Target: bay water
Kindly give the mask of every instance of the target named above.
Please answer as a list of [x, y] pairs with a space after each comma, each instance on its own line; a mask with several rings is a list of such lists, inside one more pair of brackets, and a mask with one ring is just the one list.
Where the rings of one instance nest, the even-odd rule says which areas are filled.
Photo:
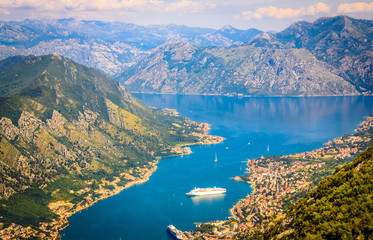
[[[245, 173], [247, 159], [270, 155], [282, 155], [313, 150], [322, 146], [327, 141], [343, 135], [352, 133], [366, 116], [373, 114], [373, 97], [362, 96], [354, 97], [311, 97], [299, 98], [285, 97], [263, 98], [243, 98], [219, 96], [201, 96], [137, 94], [134, 95], [150, 106], [160, 108], [174, 108], [182, 115], [192, 120], [211, 124], [210, 134], [222, 136], [227, 140], [217, 145], [192, 146], [192, 154], [182, 157], [167, 158], [160, 160], [157, 170], [146, 183], [134, 186], [114, 196], [99, 202], [87, 209], [73, 215], [70, 219], [70, 226], [61, 232], [63, 240], [91, 239], [126, 239], [130, 240], [169, 239], [166, 232], [167, 225], [172, 224], [182, 230], [193, 230], [196, 223], [217, 220], [225, 220], [230, 216], [229, 210], [238, 200], [251, 193], [250, 185], [232, 180], [231, 178]], [[195, 187], [212, 187], [214, 186], [227, 188], [227, 194], [213, 197], [191, 198], [184, 195]], [[214, 162], [216, 154], [218, 161]]]

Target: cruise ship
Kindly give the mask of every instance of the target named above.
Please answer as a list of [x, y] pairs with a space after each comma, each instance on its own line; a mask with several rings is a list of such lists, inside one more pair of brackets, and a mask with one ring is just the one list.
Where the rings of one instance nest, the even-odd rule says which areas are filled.
[[211, 188], [212, 187], [208, 188], [196, 188], [185, 194], [188, 196], [200, 196], [207, 195], [222, 194], [226, 193], [226, 189], [224, 188], [215, 187]]
[[183, 236], [180, 230], [176, 229], [176, 227], [172, 225], [169, 225], [167, 228], [167, 232], [174, 238], [178, 240], [182, 240], [183, 238]]

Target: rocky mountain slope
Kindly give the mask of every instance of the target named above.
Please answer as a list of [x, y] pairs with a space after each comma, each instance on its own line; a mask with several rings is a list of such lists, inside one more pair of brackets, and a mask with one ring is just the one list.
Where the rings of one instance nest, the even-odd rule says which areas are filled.
[[[48, 20], [28, 20], [21, 22], [0, 22], [0, 59], [19, 54], [25, 55], [29, 54], [38, 55], [56, 52], [111, 75], [123, 82], [133, 91], [197, 94], [236, 94], [269, 96], [276, 95], [307, 96], [322, 95], [345, 95], [358, 94], [342, 81], [350, 82], [361, 94], [371, 94], [373, 90], [372, 75], [373, 70], [372, 53], [373, 24], [371, 20], [359, 20], [343, 16], [328, 18], [321, 18], [313, 23], [298, 22], [283, 31], [276, 34], [262, 33], [257, 29], [239, 30], [227, 25], [218, 30], [203, 28], [194, 28], [176, 25], [165, 25], [141, 26], [119, 22], [83, 21], [72, 19]], [[192, 56], [200, 59], [185, 60], [180, 56], [174, 57], [169, 54], [185, 51], [174, 42], [187, 42], [199, 50]], [[234, 54], [233, 51], [238, 51], [241, 58], [247, 58], [247, 65], [244, 59], [221, 58], [223, 54]], [[276, 62], [270, 56], [271, 51], [275, 53]], [[158, 56], [167, 55], [162, 62]], [[178, 60], [181, 64], [178, 68], [174, 67]], [[246, 53], [242, 53], [242, 46], [246, 47]], [[144, 71], [149, 69], [154, 77]], [[170, 63], [169, 58], [179, 59]], [[189, 65], [184, 70], [183, 63]], [[154, 63], [151, 68], [147, 63]], [[189, 52], [188, 44], [184, 44]], [[325, 82], [320, 79], [325, 78]]]
[[358, 94], [355, 87], [333, 72], [329, 65], [316, 59], [310, 52], [304, 49], [296, 49], [274, 46], [258, 46], [258, 39], [254, 39], [252, 45], [242, 46], [233, 46], [229, 48], [208, 48], [198, 47], [190, 43], [180, 42], [166, 44], [160, 47], [152, 54], [117, 77], [118, 80], [123, 82], [130, 91], [136, 92], [186, 94], [240, 94], [254, 96], [307, 96], [330, 95], [354, 95]]
[[126, 173], [130, 175], [136, 174], [137, 169], [147, 166], [158, 157], [171, 154], [171, 148], [179, 144], [194, 143], [200, 138], [195, 135], [203, 131], [199, 125], [180, 117], [174, 117], [157, 110], [150, 109], [135, 98], [120, 84], [97, 70], [86, 67], [59, 55], [55, 54], [39, 57], [13, 57], [0, 62], [2, 69], [0, 81], [0, 197], [7, 197], [31, 187], [45, 186], [62, 176], [77, 176], [81, 179], [95, 179], [99, 182], [103, 179], [112, 179]]
[[276, 34], [263, 33], [257, 35], [243, 45], [225, 48], [193, 46], [192, 44], [170, 43], [160, 47], [146, 59], [142, 60], [116, 77], [120, 81], [124, 83], [131, 91], [141, 92], [193, 94], [238, 94], [258, 96], [279, 96], [352, 95], [360, 93], [369, 94], [373, 92], [372, 77], [373, 68], [372, 57], [372, 42], [373, 34], [372, 21], [364, 20], [358, 20], [342, 16], [331, 18], [323, 18], [313, 23], [298, 22], [281, 32]]
[[338, 16], [331, 18], [321, 18], [313, 23], [303, 22], [298, 22], [281, 32], [276, 34], [276, 38], [288, 47], [295, 48], [305, 48], [315, 55], [317, 59], [324, 61], [342, 71], [339, 75], [355, 85], [361, 92], [373, 90], [373, 53], [372, 49], [373, 39], [373, 20], [361, 20], [355, 19], [345, 16]]
[[43, 55], [53, 53], [57, 53], [70, 58], [80, 63], [100, 70], [110, 75], [113, 75], [132, 65], [142, 58], [148, 55], [156, 47], [169, 41], [183, 40], [188, 41], [201, 46], [230, 46], [233, 44], [242, 44], [262, 31], [254, 29], [244, 30], [239, 30], [232, 27], [225, 27], [219, 30], [204, 28], [196, 28], [178, 25], [162, 25], [142, 26], [128, 23], [114, 22], [89, 21], [70, 19], [60, 19], [58, 20], [26, 20], [22, 22], [0, 22], [0, 60], [16, 55]]

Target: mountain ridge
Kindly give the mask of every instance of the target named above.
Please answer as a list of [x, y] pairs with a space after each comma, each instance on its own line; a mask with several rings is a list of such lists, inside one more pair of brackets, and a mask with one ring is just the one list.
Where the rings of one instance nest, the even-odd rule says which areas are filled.
[[324, 61], [337, 69], [342, 70], [340, 75], [353, 84], [362, 92], [371, 91], [373, 87], [372, 63], [373, 61], [372, 45], [373, 37], [373, 20], [361, 20], [355, 19], [345, 16], [337, 16], [332, 18], [321, 18], [312, 23], [299, 22], [292, 25], [283, 31], [276, 34], [276, 38], [288, 47], [305, 48], [315, 55], [317, 59]]
[[199, 45], [208, 46], [229, 46], [233, 44], [241, 44], [261, 30], [253, 30], [247, 31], [235, 29], [238, 34], [225, 34], [214, 29], [193, 27], [172, 24], [166, 25], [156, 25], [144, 26], [120, 22], [106, 22], [100, 21], [78, 20], [71, 18], [70, 19], [28, 20], [21, 22], [1, 22], [0, 27], [0, 60], [15, 55], [44, 55], [56, 52], [72, 59], [80, 63], [100, 70], [111, 76], [132, 65], [140, 59], [147, 56], [156, 47], [169, 41], [186, 40]]
[[[175, 62], [175, 56], [184, 51], [178, 46], [172, 49], [172, 43], [167, 43], [157, 49], [148, 57], [153, 59], [143, 59], [120, 74], [116, 75], [116, 79], [125, 84], [130, 91], [154, 93], [189, 94], [206, 94], [260, 96], [320, 96], [370, 94], [373, 92], [373, 54], [372, 50], [373, 30], [373, 21], [365, 20], [358, 20], [343, 16], [327, 18], [322, 18], [312, 23], [301, 21], [293, 24], [283, 31], [275, 34], [267, 33], [258, 34], [245, 43], [239, 46], [233, 45], [227, 48], [195, 46], [194, 60], [182, 59]], [[235, 53], [242, 59], [232, 60]], [[269, 52], [276, 53], [273, 57]], [[205, 65], [207, 61], [211, 65]], [[164, 55], [162, 60], [160, 55]]]
[[123, 83], [130, 91], [137, 92], [181, 94], [201, 94], [234, 95], [241, 94], [247, 96], [309, 96], [332, 95], [357, 95], [358, 93], [353, 86], [331, 71], [327, 64], [318, 60], [308, 51], [304, 49], [294, 49], [267, 47], [259, 47], [247, 45], [241, 46], [233, 46], [229, 48], [207, 48], [199, 47], [184, 42], [168, 43], [161, 46], [147, 58], [130, 68], [121, 75], [115, 76], [117, 80]]
[[[190, 121], [169, 110], [151, 109], [129, 93], [122, 85], [95, 69], [84, 66], [57, 54], [41, 56], [15, 57], [0, 61], [0, 66], [4, 66], [0, 76], [0, 201], [1, 222], [7, 227], [14, 223], [25, 226], [32, 226], [38, 229], [33, 236], [40, 236], [41, 223], [50, 228], [56, 225], [55, 234], [68, 223], [67, 218], [78, 208], [84, 208], [105, 197], [112, 195], [138, 181], [144, 181], [155, 170], [158, 159], [162, 157], [186, 154], [189, 149], [179, 147], [187, 144], [212, 143], [223, 141], [220, 137], [208, 136], [208, 125]], [[68, 207], [59, 213], [53, 212], [50, 204], [60, 206], [61, 202]], [[50, 232], [47, 228], [41, 232]]]

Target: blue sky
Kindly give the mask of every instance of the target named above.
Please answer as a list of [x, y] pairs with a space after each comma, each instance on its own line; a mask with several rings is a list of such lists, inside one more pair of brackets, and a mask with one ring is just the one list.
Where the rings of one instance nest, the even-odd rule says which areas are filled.
[[271, 30], [280, 31], [296, 21], [303, 20], [311, 22], [321, 17], [340, 15], [346, 15], [356, 18], [373, 19], [373, 1], [333, 0], [323, 1], [301, 0], [232, 0], [228, 1], [218, 0], [0, 0], [0, 20], [5, 21], [15, 20], [21, 21], [27, 18], [31, 19], [54, 18], [67, 18], [72, 17], [77, 19], [96, 20], [129, 22], [142, 25], [159, 24], [176, 24], [200, 27], [220, 28], [225, 25], [231, 25], [240, 29], [256, 28], [267, 31]]

